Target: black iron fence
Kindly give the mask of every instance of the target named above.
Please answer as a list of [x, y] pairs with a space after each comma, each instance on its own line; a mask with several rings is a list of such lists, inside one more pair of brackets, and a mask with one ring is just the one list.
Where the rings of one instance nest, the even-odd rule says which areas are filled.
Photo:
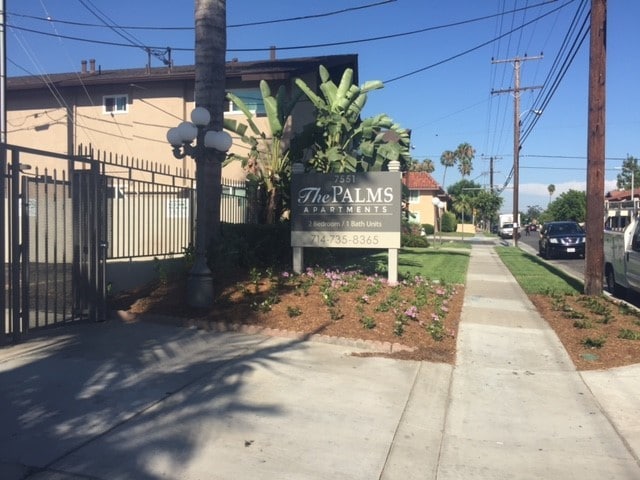
[[12, 335], [14, 342], [29, 330], [86, 319], [97, 320], [104, 318], [104, 251], [102, 239], [104, 223], [103, 180], [99, 173], [99, 165], [90, 159], [1, 144], [0, 149], [0, 189], [4, 204], [0, 211], [3, 233], [0, 237], [0, 264], [2, 273], [0, 280], [0, 308], [3, 313], [2, 333]]
[[[107, 274], [112, 263], [128, 262], [133, 272], [144, 263], [144, 259], [175, 258], [184, 254], [186, 248], [194, 243], [195, 221], [195, 180], [189, 172], [176, 168], [98, 152], [82, 147], [75, 157], [27, 148], [3, 144], [0, 148], [0, 191], [4, 200], [0, 215], [4, 230], [0, 238], [1, 265], [0, 286], [0, 308], [3, 312], [2, 333], [18, 338], [29, 330], [80, 320], [99, 320], [104, 318]], [[255, 223], [255, 197], [243, 181], [223, 180], [221, 199], [221, 221], [232, 223]]]

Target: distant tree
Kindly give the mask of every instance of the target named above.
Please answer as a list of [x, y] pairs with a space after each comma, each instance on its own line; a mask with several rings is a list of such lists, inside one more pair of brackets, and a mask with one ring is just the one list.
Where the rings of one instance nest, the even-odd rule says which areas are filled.
[[570, 190], [563, 193], [555, 200], [551, 202], [545, 213], [545, 221], [570, 220], [578, 222], [584, 222], [586, 218], [586, 194], [584, 191]]
[[453, 203], [453, 210], [459, 214], [459, 218], [461, 219], [461, 223], [465, 223], [466, 216], [471, 217], [474, 206], [474, 197], [467, 194], [462, 194], [455, 197]]
[[432, 160], [426, 159], [421, 162], [417, 160], [412, 158], [409, 167], [409, 171], [422, 172], [432, 173], [435, 169], [435, 166]]
[[462, 195], [463, 193], [473, 197], [477, 195], [484, 188], [479, 184], [467, 179], [463, 179], [447, 187], [447, 192], [452, 196], [456, 197]]
[[442, 186], [444, 187], [445, 183], [447, 169], [454, 166], [456, 164], [457, 160], [456, 156], [454, 152], [450, 150], [445, 150], [442, 154], [440, 158], [440, 163], [445, 167], [444, 170], [442, 182]]
[[549, 184], [547, 188], [549, 195], [549, 203], [551, 202], [551, 198], [553, 195], [556, 189], [555, 185], [553, 184]]
[[536, 221], [540, 222], [540, 218], [543, 211], [542, 207], [536, 205], [531, 206], [527, 206], [527, 210], [523, 213], [522, 218], [523, 223], [529, 223], [527, 224], [533, 223]]
[[457, 160], [458, 168], [463, 178], [470, 175], [473, 169], [472, 161], [475, 156], [475, 149], [468, 143], [461, 143], [457, 148], [454, 153]]
[[503, 203], [503, 198], [499, 195], [497, 193], [486, 190], [480, 190], [474, 198], [474, 206], [478, 219], [482, 221], [484, 226], [487, 226], [492, 218], [497, 217], [499, 211]]
[[626, 159], [623, 162], [621, 172], [617, 176], [617, 189], [630, 190], [632, 181], [632, 172], [633, 174], [634, 190], [636, 189], [640, 181], [640, 170], [638, 164], [638, 159], [628, 155]]

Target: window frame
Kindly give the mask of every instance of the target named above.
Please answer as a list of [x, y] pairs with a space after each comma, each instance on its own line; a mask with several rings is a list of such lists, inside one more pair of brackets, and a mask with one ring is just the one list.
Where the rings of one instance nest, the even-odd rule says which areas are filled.
[[[256, 93], [258, 100], [256, 103], [262, 106], [262, 110], [248, 108], [252, 115], [259, 116], [266, 116], [266, 112], [264, 102], [261, 91], [259, 87], [251, 88], [244, 87], [246, 88], [229, 88], [228, 91], [241, 98], [241, 100], [244, 96], [238, 93], [246, 92], [251, 94]], [[226, 103], [226, 107], [224, 113], [226, 115], [242, 115], [243, 113], [240, 109], [236, 108], [234, 103], [229, 99]]]
[[[114, 94], [110, 95], [103, 95], [102, 102], [103, 114], [125, 114], [129, 113], [129, 98], [128, 94]], [[113, 99], [113, 110], [107, 110], [107, 102], [109, 99]], [[121, 99], [124, 98], [124, 110], [118, 109], [119, 105], [118, 99]]]

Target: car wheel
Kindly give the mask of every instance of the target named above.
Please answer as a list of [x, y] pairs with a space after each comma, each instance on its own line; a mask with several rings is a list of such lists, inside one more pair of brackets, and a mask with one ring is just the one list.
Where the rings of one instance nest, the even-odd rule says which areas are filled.
[[615, 278], [615, 274], [612, 267], [608, 265], [605, 271], [605, 278], [608, 291], [613, 295], [620, 298], [624, 297], [625, 290], [620, 284], [616, 283]]
[[539, 256], [544, 258], [544, 252], [542, 247], [540, 243], [538, 248], [539, 254]]

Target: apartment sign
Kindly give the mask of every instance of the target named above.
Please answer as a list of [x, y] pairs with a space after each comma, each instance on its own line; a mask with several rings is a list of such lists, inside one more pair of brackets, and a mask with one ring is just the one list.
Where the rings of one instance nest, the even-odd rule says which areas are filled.
[[371, 248], [400, 248], [401, 200], [401, 181], [399, 172], [372, 172], [368, 173], [333, 174], [293, 174], [292, 179], [292, 224], [291, 243], [292, 247]]

